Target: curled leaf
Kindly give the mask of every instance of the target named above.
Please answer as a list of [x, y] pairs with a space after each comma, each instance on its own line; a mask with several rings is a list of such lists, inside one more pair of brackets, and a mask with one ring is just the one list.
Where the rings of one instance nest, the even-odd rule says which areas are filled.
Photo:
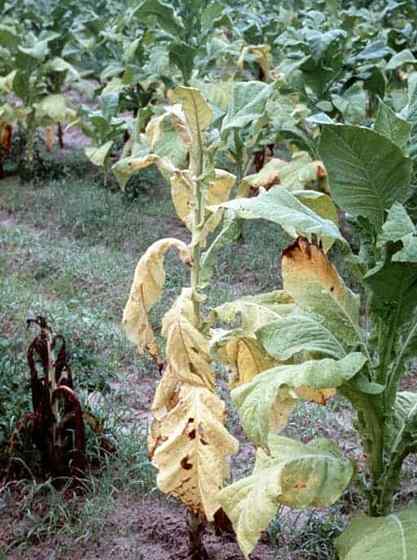
[[260, 448], [257, 453], [255, 469], [252, 475], [238, 481], [222, 490], [219, 495], [220, 503], [233, 524], [239, 544], [246, 557], [252, 552], [262, 531], [266, 529], [280, 505], [301, 508], [312, 506], [320, 507], [332, 505], [340, 496], [350, 481], [353, 474], [353, 466], [350, 461], [342, 457], [336, 445], [329, 441], [322, 439], [315, 440], [306, 445], [288, 438], [271, 435], [268, 442], [270, 451], [269, 457]]
[[141, 354], [146, 350], [153, 356], [157, 357], [159, 353], [152, 328], [149, 321], [148, 313], [150, 309], [159, 299], [165, 282], [164, 257], [169, 249], [174, 248], [178, 250], [181, 260], [185, 263], [189, 263], [191, 258], [189, 248], [181, 241], [174, 238], [166, 238], [158, 241], [150, 246], [138, 262], [128, 301], [125, 307], [123, 315], [123, 326], [129, 339], [136, 344]]

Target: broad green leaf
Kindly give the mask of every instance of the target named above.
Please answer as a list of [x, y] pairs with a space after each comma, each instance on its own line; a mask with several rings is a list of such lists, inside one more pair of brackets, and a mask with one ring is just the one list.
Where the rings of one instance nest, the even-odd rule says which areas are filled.
[[296, 354], [304, 352], [317, 353], [326, 356], [330, 356], [334, 358], [341, 358], [346, 354], [343, 345], [335, 336], [332, 331], [327, 328], [321, 317], [313, 314], [304, 314], [296, 312], [283, 319], [274, 321], [264, 326], [256, 332], [256, 336], [270, 355], [283, 360], [287, 360]]
[[408, 143], [412, 127], [408, 122], [399, 116], [387, 105], [381, 100], [379, 104], [375, 122], [375, 130], [385, 136], [404, 150]]
[[334, 222], [322, 217], [300, 201], [294, 194], [283, 188], [274, 188], [267, 192], [263, 192], [255, 198], [238, 198], [220, 206], [234, 211], [238, 218], [247, 219], [264, 219], [278, 224], [292, 237], [304, 236], [311, 239], [314, 235], [324, 240], [327, 248], [331, 245], [335, 239], [345, 243], [343, 236]]
[[247, 296], [224, 304], [215, 308], [211, 313], [211, 317], [212, 321], [222, 322], [231, 325], [239, 322], [241, 328], [245, 331], [253, 335], [257, 329], [274, 320], [286, 316], [294, 310], [294, 304], [293, 300], [289, 294], [281, 289], [273, 292], [252, 296]]
[[359, 82], [356, 82], [340, 95], [336, 94], [332, 95], [332, 103], [344, 117], [344, 121], [353, 124], [361, 124], [367, 118], [368, 96], [363, 84]]
[[[152, 462], [159, 470], [157, 480], [160, 490], [178, 498], [195, 514], [203, 514], [211, 521], [215, 513], [220, 507], [218, 494], [229, 475], [229, 458], [238, 451], [238, 441], [229, 434], [224, 426], [225, 414], [225, 405], [217, 395], [205, 387], [189, 385], [183, 385], [173, 397], [172, 390], [172, 381], [167, 382], [171, 386], [166, 393], [169, 398], [164, 402], [159, 402], [157, 406], [166, 408], [166, 413], [155, 420], [150, 430], [149, 447]], [[164, 375], [171, 375], [169, 368]]]
[[329, 220], [338, 225], [338, 219], [337, 210], [330, 196], [322, 192], [307, 190], [302, 191], [295, 191], [294, 194], [300, 202], [316, 213], [321, 217]]
[[158, 241], [151, 245], [140, 259], [137, 265], [128, 300], [123, 313], [123, 327], [129, 339], [136, 345], [140, 354], [146, 350], [153, 356], [158, 356], [158, 349], [148, 315], [150, 308], [159, 300], [165, 281], [164, 258], [166, 252], [172, 248], [176, 248], [179, 253], [181, 260], [185, 263], [189, 263], [191, 258], [189, 248], [181, 241], [174, 238], [167, 238]]
[[385, 67], [385, 70], [394, 70], [398, 68], [404, 64], [417, 64], [417, 60], [409, 49], [404, 49], [393, 56], [388, 62]]
[[266, 354], [262, 347], [253, 335], [250, 335], [241, 329], [235, 329], [228, 331], [221, 329], [217, 329], [213, 331], [210, 343], [210, 352], [225, 365], [229, 366], [232, 370], [232, 375], [229, 381], [229, 385], [232, 389], [240, 385], [250, 382], [258, 374], [273, 367], [277, 363], [271, 357]]
[[232, 391], [232, 399], [238, 410], [243, 428], [250, 440], [258, 446], [267, 448], [268, 435], [272, 432], [277, 432], [283, 430], [287, 424], [289, 415], [295, 407], [299, 398], [325, 404], [328, 398], [334, 394], [335, 388], [339, 387], [348, 381], [360, 371], [366, 362], [365, 356], [360, 353], [352, 353], [339, 360], [328, 358], [318, 360], [309, 360], [299, 364], [289, 364], [276, 367], [259, 374], [249, 383], [238, 387]]
[[417, 506], [412, 506], [405, 510], [393, 513], [385, 517], [373, 518], [362, 516], [354, 519], [348, 528], [336, 541], [336, 547], [341, 560], [412, 560], [415, 556], [417, 548]]
[[180, 70], [182, 72], [185, 83], [188, 83], [191, 77], [194, 66], [194, 59], [197, 53], [197, 49], [191, 45], [186, 43], [182, 41], [176, 41], [169, 46], [169, 56], [170, 62], [176, 65]]
[[378, 229], [383, 225], [385, 211], [396, 201], [402, 202], [407, 198], [409, 191], [411, 168], [412, 163], [410, 159], [404, 156], [400, 148], [387, 138], [372, 130], [364, 128], [345, 125], [324, 125], [320, 143], [320, 154], [328, 173], [332, 195], [337, 205], [354, 216], [362, 216], [368, 218]]
[[261, 534], [273, 519], [279, 506], [283, 505], [298, 508], [331, 506], [340, 496], [352, 478], [353, 467], [350, 461], [344, 458], [334, 443], [323, 439], [317, 439], [306, 445], [288, 438], [271, 435], [269, 440], [270, 456], [258, 449], [254, 474], [240, 480], [222, 490], [219, 495], [220, 503], [233, 524], [239, 544], [246, 557], [252, 552]]
[[408, 454], [417, 450], [417, 394], [406, 391], [401, 391], [397, 393], [394, 405], [393, 423], [387, 431], [385, 444], [394, 458], [404, 457]]
[[232, 99], [222, 124], [222, 132], [226, 132], [235, 128], [243, 128], [255, 122], [264, 114], [266, 103], [272, 92], [272, 86], [263, 82], [251, 81], [249, 82], [241, 82], [235, 83], [232, 92]]
[[332, 333], [347, 346], [355, 347], [361, 340], [359, 321], [359, 298], [348, 289], [334, 267], [320, 248], [304, 239], [300, 238], [284, 251], [282, 261], [282, 272], [284, 288], [293, 298], [296, 304], [306, 312], [313, 313], [321, 317], [323, 326]]
[[113, 141], [109, 141], [101, 146], [89, 146], [85, 148], [85, 153], [88, 159], [96, 166], [103, 167], [113, 145]]
[[384, 245], [390, 242], [401, 242], [403, 248], [393, 254], [392, 258], [392, 262], [404, 262], [417, 263], [417, 230], [407, 213], [404, 207], [400, 203], [395, 203], [389, 211], [385, 222], [382, 227], [382, 232], [378, 239], [378, 245]]
[[177, 17], [175, 12], [171, 5], [165, 3], [159, 0], [145, 0], [134, 10], [133, 15], [141, 19], [151, 16], [155, 16], [159, 24], [162, 29], [175, 36], [181, 36], [183, 29], [183, 25], [180, 19]]

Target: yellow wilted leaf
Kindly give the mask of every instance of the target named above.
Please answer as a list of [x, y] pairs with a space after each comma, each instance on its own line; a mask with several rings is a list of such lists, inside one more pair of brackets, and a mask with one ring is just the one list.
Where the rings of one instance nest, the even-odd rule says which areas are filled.
[[244, 63], [245, 58], [250, 55], [254, 58], [261, 68], [263, 73], [262, 80], [268, 81], [270, 77], [271, 55], [271, 47], [268, 45], [248, 45], [243, 48], [238, 62], [239, 67], [243, 69]]
[[138, 262], [128, 301], [125, 307], [123, 315], [123, 326], [129, 339], [136, 344], [140, 353], [146, 350], [154, 357], [158, 357], [158, 349], [148, 317], [148, 310], [159, 300], [165, 281], [165, 273], [163, 261], [165, 254], [169, 249], [174, 248], [178, 250], [181, 260], [185, 263], [189, 263], [191, 258], [189, 248], [181, 241], [174, 238], [166, 238], [158, 241], [150, 246]]
[[299, 239], [284, 251], [282, 262], [282, 271], [284, 286], [294, 299], [297, 305], [306, 311], [316, 313], [323, 319], [322, 323], [341, 340], [346, 344], [354, 346], [358, 344], [359, 300], [346, 286], [334, 267], [330, 262], [324, 252], [319, 247], [303, 238]]
[[[174, 205], [178, 216], [186, 225], [188, 229], [192, 230], [193, 211], [193, 193], [195, 189], [194, 182], [191, 173], [187, 171], [176, 170], [171, 177], [171, 193]], [[231, 190], [235, 184], [236, 178], [232, 173], [219, 169], [215, 169], [215, 179], [209, 182], [208, 188], [205, 194], [205, 206], [220, 204], [229, 200]], [[209, 224], [206, 234], [214, 230], [218, 225], [222, 218], [221, 212], [214, 215]]]
[[212, 520], [215, 513], [220, 507], [217, 496], [223, 486], [225, 478], [229, 476], [229, 457], [238, 451], [238, 441], [227, 432], [224, 426], [225, 406], [218, 396], [205, 387], [199, 387], [186, 384], [181, 387], [178, 396], [178, 401], [174, 407], [167, 406], [168, 413], [153, 424], [149, 438], [152, 461], [159, 471], [157, 480], [159, 488], [164, 492], [177, 497], [194, 513], [204, 513], [208, 519]]
[[194, 326], [193, 307], [191, 299], [191, 288], [183, 289], [180, 296], [163, 318], [162, 327], [162, 333], [167, 339], [166, 354], [169, 367], [172, 372], [181, 383], [185, 383], [212, 388], [214, 387], [214, 378], [210, 363], [211, 361], [208, 351], [208, 342], [204, 335]]
[[231, 367], [232, 373], [229, 383], [231, 389], [243, 384], [248, 383], [258, 374], [278, 364], [278, 362], [270, 357], [260, 345], [255, 337], [247, 335], [241, 329], [237, 329], [230, 331], [224, 331], [219, 329], [215, 333], [211, 341], [210, 348], [222, 363]]

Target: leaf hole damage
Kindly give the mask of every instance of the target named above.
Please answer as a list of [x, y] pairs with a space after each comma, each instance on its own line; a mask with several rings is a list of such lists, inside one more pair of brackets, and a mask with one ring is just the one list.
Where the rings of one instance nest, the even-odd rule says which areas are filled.
[[185, 470], [189, 470], [192, 469], [193, 466], [192, 463], [189, 462], [189, 460], [188, 456], [185, 456], [181, 461], [180, 463], [182, 468]]

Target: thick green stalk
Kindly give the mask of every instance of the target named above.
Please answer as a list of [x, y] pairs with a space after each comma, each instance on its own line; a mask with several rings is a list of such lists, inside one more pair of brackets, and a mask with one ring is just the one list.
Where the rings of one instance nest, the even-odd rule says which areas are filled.
[[200, 281], [201, 259], [201, 250], [199, 236], [202, 226], [204, 211], [204, 203], [201, 177], [203, 172], [204, 163], [203, 156], [203, 146], [202, 142], [201, 131], [198, 129], [198, 140], [196, 148], [192, 155], [192, 163], [191, 167], [195, 173], [194, 200], [193, 224], [192, 235], [192, 266], [191, 277], [192, 297], [195, 319], [197, 328], [199, 328], [201, 321], [201, 296], [199, 291]]

